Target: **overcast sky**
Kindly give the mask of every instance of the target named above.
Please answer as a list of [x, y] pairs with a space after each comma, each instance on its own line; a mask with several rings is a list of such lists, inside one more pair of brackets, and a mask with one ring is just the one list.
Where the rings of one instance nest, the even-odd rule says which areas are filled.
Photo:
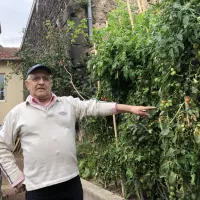
[[34, 0], [0, 0], [0, 22], [1, 26], [0, 43], [3, 47], [20, 47], [23, 35], [23, 29], [25, 29], [27, 24], [31, 9]]

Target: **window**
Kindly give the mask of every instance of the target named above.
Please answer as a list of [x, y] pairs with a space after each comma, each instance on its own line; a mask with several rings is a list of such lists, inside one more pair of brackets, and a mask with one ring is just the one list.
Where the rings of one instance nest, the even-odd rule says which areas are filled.
[[0, 100], [5, 100], [5, 74], [0, 74]]

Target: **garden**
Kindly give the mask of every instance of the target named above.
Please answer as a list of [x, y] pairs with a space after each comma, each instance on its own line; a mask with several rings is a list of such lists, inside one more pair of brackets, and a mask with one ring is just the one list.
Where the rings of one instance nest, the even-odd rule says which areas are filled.
[[[200, 199], [200, 121], [199, 117], [200, 99], [200, 0], [164, 0], [153, 5], [146, 11], [138, 14], [131, 5], [131, 16], [124, 1], [119, 1], [115, 10], [109, 13], [107, 26], [100, 29], [95, 29], [91, 44], [95, 44], [95, 53], [83, 59], [83, 66], [82, 70], [72, 65], [68, 53], [68, 46], [62, 44], [74, 42], [79, 34], [84, 34], [85, 24], [84, 19], [77, 28], [72, 22], [68, 21], [68, 27], [56, 31], [49, 21], [45, 23], [48, 29], [47, 39], [49, 43], [49, 48], [38, 56], [28, 46], [20, 52], [23, 59], [20, 68], [14, 68], [13, 74], [21, 72], [25, 75], [27, 67], [36, 61], [44, 63], [51, 67], [54, 73], [54, 86], [53, 91], [58, 95], [73, 94], [83, 99], [95, 98], [102, 101], [112, 101], [125, 104], [156, 106], [156, 111], [151, 111], [148, 118], [143, 118], [129, 114], [123, 114], [102, 118], [87, 118], [78, 126], [85, 131], [83, 141], [78, 142], [77, 149], [80, 173], [83, 178], [96, 181], [107, 189], [112, 185], [121, 190], [122, 195], [128, 199], [136, 199], [141, 200], [150, 199], [171, 200], [175, 199], [196, 200]], [[67, 38], [71, 35], [71, 41]]]

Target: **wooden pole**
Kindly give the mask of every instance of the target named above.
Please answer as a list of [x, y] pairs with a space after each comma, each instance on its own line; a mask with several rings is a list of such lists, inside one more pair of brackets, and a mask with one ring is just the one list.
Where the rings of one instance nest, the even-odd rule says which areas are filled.
[[[114, 127], [115, 139], [115, 143], [117, 149], [118, 147], [118, 139], [117, 128], [115, 115], [113, 115], [113, 121]], [[121, 180], [121, 185], [122, 193], [122, 197], [125, 198], [125, 192], [124, 183], [122, 179]]]
[[[101, 84], [100, 81], [97, 81], [98, 88], [98, 92], [101, 88]], [[96, 44], [94, 44], [94, 54], [97, 55]]]
[[141, 4], [142, 12], [146, 11], [145, 10], [145, 4], [144, 0], [141, 0]]
[[131, 10], [130, 1], [131, 0], [127, 0], [127, 6], [129, 14], [131, 25], [133, 30], [134, 27], [133, 18]]
[[116, 148], [118, 148], [118, 137], [117, 132], [116, 119], [114, 114], [113, 116], [113, 122], [114, 126], [115, 140]]
[[17, 141], [16, 141], [14, 149], [13, 150], [13, 154], [19, 146], [20, 144], [20, 138], [17, 138]]
[[138, 0], [138, 5], [140, 12], [141, 14], [142, 12], [142, 10], [140, 0]]
[[[190, 101], [190, 97], [189, 96], [185, 96], [185, 107], [186, 111], [190, 109], [189, 103]], [[187, 115], [187, 119], [188, 127], [190, 127], [190, 121], [188, 113]]]
[[106, 27], [108, 27], [108, 21], [106, 19]]

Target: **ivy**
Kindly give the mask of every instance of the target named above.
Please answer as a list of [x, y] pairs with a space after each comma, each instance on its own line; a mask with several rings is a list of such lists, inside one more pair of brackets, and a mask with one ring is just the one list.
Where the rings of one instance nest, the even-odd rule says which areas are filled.
[[[33, 65], [37, 63], [41, 63], [51, 68], [53, 77], [53, 86], [52, 91], [59, 96], [63, 95], [67, 95], [80, 96], [75, 90], [74, 85], [80, 93], [83, 98], [89, 98], [93, 93], [94, 88], [90, 81], [88, 72], [86, 68], [85, 60], [83, 60], [87, 58], [83, 58], [79, 61], [79, 65], [74, 65], [71, 60], [70, 51], [71, 46], [75, 44], [80, 35], [84, 35], [87, 40], [87, 34], [84, 32], [87, 27], [85, 18], [77, 25], [75, 25], [74, 21], [67, 20], [66, 25], [61, 28], [56, 28], [48, 19], [44, 24], [47, 30], [46, 43], [42, 50], [39, 53], [33, 45], [34, 44], [26, 43], [24, 46], [19, 52], [19, 56], [23, 59], [19, 66], [13, 66], [12, 62], [10, 65], [14, 71], [9, 75], [8, 80], [12, 77], [12, 74], [22, 74], [22, 78], [26, 79], [26, 74], [28, 69]], [[25, 97], [28, 93], [25, 89]]]

